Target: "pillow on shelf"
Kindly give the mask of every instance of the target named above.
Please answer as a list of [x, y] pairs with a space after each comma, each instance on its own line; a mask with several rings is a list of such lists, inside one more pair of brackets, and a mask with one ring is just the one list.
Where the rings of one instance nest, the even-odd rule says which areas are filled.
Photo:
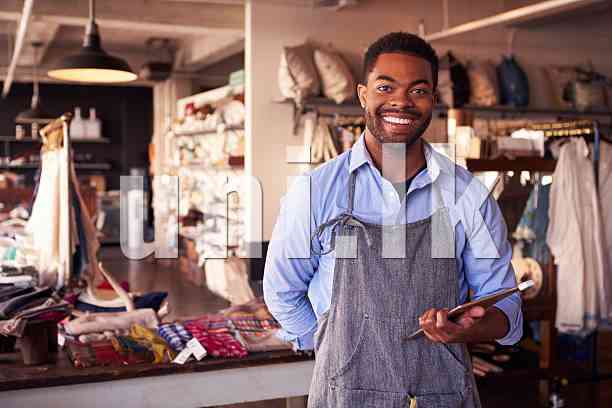
[[479, 106], [494, 106], [499, 104], [499, 90], [495, 66], [490, 61], [484, 61], [480, 62], [470, 62], [467, 67], [471, 91], [470, 94], [470, 103]]
[[354, 97], [355, 89], [355, 80], [348, 66], [339, 54], [332, 49], [319, 48], [314, 51], [314, 62], [320, 78], [322, 87], [323, 95], [339, 104], [348, 101]]
[[440, 66], [438, 80], [438, 94], [443, 104], [451, 107], [458, 108], [468, 103], [470, 99], [470, 79], [464, 65], [449, 51], [440, 58]]
[[564, 97], [564, 94], [567, 88], [578, 79], [578, 74], [575, 66], [551, 66], [546, 69], [551, 86], [554, 99], [556, 106], [557, 107], [562, 109], [573, 108], [572, 102]]
[[575, 108], [580, 111], [602, 110], [606, 110], [606, 84], [599, 82], [577, 81], [573, 83], [573, 93]]
[[293, 47], [284, 47], [281, 56], [281, 60], [278, 75], [279, 87], [282, 95], [286, 98], [294, 99], [299, 103], [309, 96], [315, 96], [320, 94], [320, 83], [313, 59], [313, 52], [310, 44], [304, 44]]

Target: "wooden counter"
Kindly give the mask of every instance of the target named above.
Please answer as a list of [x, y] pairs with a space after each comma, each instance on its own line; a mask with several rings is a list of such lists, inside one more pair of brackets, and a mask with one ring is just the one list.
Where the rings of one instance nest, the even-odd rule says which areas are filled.
[[65, 353], [61, 351], [53, 356], [53, 361], [47, 365], [32, 367], [22, 366], [18, 353], [0, 354], [0, 404], [2, 408], [17, 407], [116, 407], [203, 407], [269, 399], [299, 397], [307, 394], [315, 361], [309, 356], [288, 351], [253, 353], [243, 359], [222, 359], [206, 358], [199, 362], [189, 362], [184, 365], [170, 364], [143, 364], [130, 366], [79, 368], [73, 367]]
[[[47, 365], [32, 367], [22, 366], [19, 354], [0, 354], [0, 408], [73, 407], [78, 408], [109, 407], [206, 407], [279, 398], [301, 397], [308, 394], [314, 363], [311, 357], [287, 351], [264, 353], [253, 353], [244, 359], [216, 359], [208, 357], [199, 362], [190, 362], [182, 366], [174, 364], [147, 364], [119, 367], [96, 367], [85, 369], [74, 368], [63, 351], [53, 355], [53, 361]], [[166, 321], [184, 317], [212, 313], [229, 306], [228, 302], [216, 296], [205, 287], [195, 285], [185, 278], [186, 274], [178, 260], [156, 260], [151, 257], [140, 261], [132, 261], [125, 258], [118, 247], [103, 247], [98, 257], [118, 281], [127, 280], [134, 292], [167, 291], [171, 311]]]

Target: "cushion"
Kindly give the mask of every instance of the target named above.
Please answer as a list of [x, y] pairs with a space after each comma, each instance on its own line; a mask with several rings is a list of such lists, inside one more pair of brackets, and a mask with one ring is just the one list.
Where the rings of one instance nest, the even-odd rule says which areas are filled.
[[468, 74], [470, 81], [471, 92], [470, 93], [470, 103], [479, 106], [493, 106], [499, 104], [499, 91], [495, 66], [490, 62], [485, 61], [481, 62], [472, 62], [468, 64]]
[[281, 56], [281, 61], [278, 74], [279, 86], [282, 95], [287, 98], [293, 99], [300, 102], [305, 98], [309, 96], [315, 96], [320, 94], [320, 85], [318, 75], [314, 63], [312, 49], [308, 44], [304, 44], [293, 47], [284, 47]]
[[321, 81], [323, 95], [339, 104], [352, 99], [355, 93], [355, 80], [348, 66], [339, 54], [331, 49], [316, 49], [314, 52], [314, 60], [317, 71]]

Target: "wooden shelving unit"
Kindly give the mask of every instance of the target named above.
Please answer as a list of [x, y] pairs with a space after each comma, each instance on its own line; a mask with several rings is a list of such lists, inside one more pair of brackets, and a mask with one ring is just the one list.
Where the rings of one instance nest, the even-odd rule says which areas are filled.
[[200, 136], [205, 135], [216, 134], [220, 132], [231, 131], [239, 131], [244, 130], [244, 126], [230, 126], [220, 129], [222, 130], [215, 129], [203, 130], [199, 131], [179, 132], [174, 133], [174, 137], [183, 137]]
[[[19, 143], [41, 143], [42, 141], [40, 138], [36, 139], [30, 138], [26, 138], [18, 139], [12, 136], [0, 136], [0, 142]], [[110, 143], [110, 139], [105, 138], [89, 139], [78, 138], [76, 139], [71, 139], [71, 143], [90, 143], [94, 144], [99, 143], [105, 144]]]
[[505, 158], [493, 159], [466, 159], [467, 169], [473, 172], [494, 171], [521, 171], [525, 170], [543, 172], [553, 172], [556, 165], [556, 160], [533, 157], [520, 157], [522, 158], [510, 159]]
[[[75, 170], [85, 170], [98, 171], [111, 170], [113, 166], [109, 163], [75, 163]], [[20, 170], [25, 171], [34, 170], [39, 168], [39, 164], [29, 163], [17, 165], [8, 165], [4, 164], [0, 165], [0, 169], [20, 171]]]
[[[557, 109], [504, 106], [485, 106], [465, 105], [461, 107], [453, 109], [472, 112], [487, 113], [492, 113], [504, 115], [544, 115], [562, 117], [586, 117], [590, 118], [603, 117], [607, 117], [612, 118], [612, 111], [608, 110], [588, 111], [581, 111], [569, 109]], [[302, 105], [302, 113], [309, 111], [315, 111], [324, 114], [328, 114], [363, 115], [363, 109], [357, 101], [352, 101], [338, 104], [331, 100], [323, 97], [310, 97], [305, 100]], [[448, 111], [450, 107], [443, 105], [436, 105], [433, 112], [443, 113]], [[288, 104], [296, 105], [292, 99], [283, 99], [275, 101], [275, 103]]]

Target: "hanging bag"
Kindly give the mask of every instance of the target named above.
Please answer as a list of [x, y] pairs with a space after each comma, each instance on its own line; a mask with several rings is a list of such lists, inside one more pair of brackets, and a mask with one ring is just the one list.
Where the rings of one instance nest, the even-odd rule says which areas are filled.
[[527, 75], [512, 55], [502, 57], [502, 62], [497, 68], [500, 87], [501, 99], [502, 104], [520, 107], [528, 106], [529, 102], [529, 85]]

